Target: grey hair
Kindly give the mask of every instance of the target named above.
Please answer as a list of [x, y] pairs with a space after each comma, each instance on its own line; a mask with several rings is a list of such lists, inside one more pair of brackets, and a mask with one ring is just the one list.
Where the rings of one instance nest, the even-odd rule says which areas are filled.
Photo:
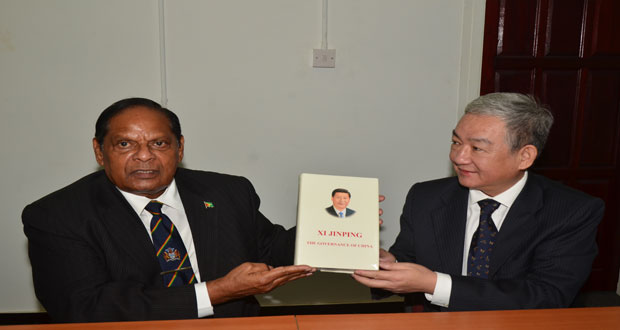
[[530, 144], [536, 147], [540, 155], [545, 144], [554, 119], [552, 113], [546, 108], [535, 100], [533, 96], [516, 93], [491, 93], [479, 97], [468, 104], [465, 109], [465, 114], [494, 116], [499, 118], [505, 123], [507, 132], [506, 136], [507, 142], [513, 152], [518, 150], [524, 146]]

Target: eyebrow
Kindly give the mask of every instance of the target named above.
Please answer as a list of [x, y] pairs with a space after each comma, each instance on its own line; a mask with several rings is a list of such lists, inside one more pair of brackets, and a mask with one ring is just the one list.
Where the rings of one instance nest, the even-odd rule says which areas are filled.
[[[485, 138], [469, 138], [468, 141], [485, 143], [486, 144], [492, 145], [493, 143], [489, 140]], [[454, 131], [456, 130], [452, 130], [452, 132], [453, 136], [457, 137], [457, 138], [462, 140], [462, 138]]]

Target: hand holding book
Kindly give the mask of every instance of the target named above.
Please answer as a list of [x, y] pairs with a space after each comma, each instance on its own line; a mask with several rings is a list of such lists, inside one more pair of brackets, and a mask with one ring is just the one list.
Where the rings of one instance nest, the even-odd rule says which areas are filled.
[[246, 262], [231, 270], [226, 276], [207, 282], [207, 288], [210, 300], [213, 305], [221, 304], [228, 301], [271, 291], [277, 287], [297, 279], [309, 276], [317, 269], [305, 265], [287, 266], [275, 268], [262, 263], [254, 263]]

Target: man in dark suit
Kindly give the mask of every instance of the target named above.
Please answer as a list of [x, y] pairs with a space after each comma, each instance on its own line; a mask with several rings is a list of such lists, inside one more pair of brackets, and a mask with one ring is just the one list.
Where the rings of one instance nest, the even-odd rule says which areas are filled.
[[333, 190], [331, 195], [332, 205], [326, 208], [326, 212], [335, 217], [344, 218], [353, 215], [356, 211], [347, 207], [350, 201], [351, 196], [350, 192], [346, 189], [342, 188], [337, 188]]
[[482, 96], [468, 105], [463, 116], [453, 131], [450, 158], [457, 176], [415, 184], [408, 194], [401, 218], [401, 231], [389, 252], [381, 251], [380, 271], [355, 271], [355, 279], [372, 288], [379, 288], [398, 293], [425, 293], [427, 310], [477, 310], [568, 307], [590, 273], [592, 262], [597, 253], [595, 238], [598, 224], [602, 218], [604, 206], [602, 201], [527, 171], [542, 149], [553, 121], [552, 114], [528, 96], [511, 93], [495, 93]]
[[[258, 307], [254, 294], [267, 292], [289, 281], [309, 275], [314, 270], [307, 266], [289, 266], [293, 260], [294, 233], [272, 223], [259, 212], [259, 199], [249, 181], [241, 177], [177, 168], [183, 157], [184, 140], [177, 115], [149, 99], [132, 98], [117, 102], [106, 109], [98, 118], [93, 144], [96, 160], [105, 169], [86, 176], [78, 181], [27, 206], [22, 215], [25, 233], [28, 239], [36, 295], [55, 322], [75, 322], [194, 318], [212, 315], [219, 317], [257, 315]], [[168, 238], [156, 248], [156, 233], [166, 227]], [[164, 268], [170, 260], [178, 262], [182, 263], [171, 270]], [[151, 210], [149, 205], [159, 205], [160, 210]], [[169, 274], [173, 280], [164, 282], [163, 278]], [[165, 247], [163, 258], [159, 253]]]

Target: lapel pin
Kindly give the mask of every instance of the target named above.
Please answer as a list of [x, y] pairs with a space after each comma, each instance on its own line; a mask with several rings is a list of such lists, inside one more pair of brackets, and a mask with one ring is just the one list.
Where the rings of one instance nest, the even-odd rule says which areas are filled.
[[214, 204], [210, 202], [204, 201], [204, 204], [205, 208], [209, 209], [210, 208], [214, 208]]

